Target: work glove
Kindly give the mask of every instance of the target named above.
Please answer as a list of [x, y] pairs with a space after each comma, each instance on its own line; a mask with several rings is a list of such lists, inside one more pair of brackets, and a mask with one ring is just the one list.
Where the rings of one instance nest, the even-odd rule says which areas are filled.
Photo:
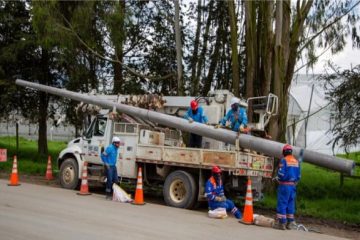
[[193, 119], [189, 117], [188, 119], [189, 123], [191, 123], [195, 121]]
[[226, 197], [224, 196], [216, 196], [215, 199], [216, 202], [221, 202], [226, 201]]
[[231, 126], [231, 122], [230, 121], [226, 121], [225, 126], [226, 128], [230, 128]]
[[245, 129], [243, 125], [240, 125], [239, 130], [240, 133], [243, 133]]
[[217, 129], [221, 127], [221, 126], [222, 125], [218, 124], [213, 127], [216, 129]]
[[273, 178], [272, 177], [272, 181], [274, 181], [278, 182], [279, 181], [279, 177], [277, 176]]

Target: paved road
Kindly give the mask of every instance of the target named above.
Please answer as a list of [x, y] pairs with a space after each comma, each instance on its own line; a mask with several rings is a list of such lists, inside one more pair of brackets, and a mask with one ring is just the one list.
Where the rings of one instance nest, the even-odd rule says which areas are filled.
[[115, 202], [105, 200], [103, 195], [94, 194], [89, 196], [79, 196], [73, 191], [57, 188], [23, 183], [18, 187], [7, 187], [8, 180], [0, 180], [0, 240], [25, 240], [74, 239], [85, 240], [129, 239], [133, 240], [148, 239], [152, 240], [169, 239], [200, 239], [219, 239], [223, 240], [230, 239], [275, 240], [282, 239], [306, 239], [310, 240], [333, 239], [342, 239], [335, 237], [313, 233], [293, 231], [283, 231], [260, 227], [243, 225], [239, 223], [232, 217], [220, 220], [208, 218], [203, 212], [173, 208], [155, 204], [148, 204], [141, 206]]

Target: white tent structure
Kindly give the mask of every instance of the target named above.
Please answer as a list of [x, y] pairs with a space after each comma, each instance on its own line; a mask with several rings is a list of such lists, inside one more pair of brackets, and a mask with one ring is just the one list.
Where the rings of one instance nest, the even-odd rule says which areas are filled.
[[[344, 149], [337, 146], [333, 146], [333, 142], [334, 136], [330, 130], [334, 121], [331, 117], [332, 106], [330, 105], [328, 100], [325, 99], [325, 94], [324, 83], [318, 80], [318, 75], [301, 75], [294, 75], [294, 79], [290, 87], [290, 92], [288, 113], [287, 134], [287, 142], [293, 145], [315, 151], [331, 155], [334, 154], [344, 153]], [[351, 149], [355, 151], [360, 149], [358, 146], [357, 149]]]

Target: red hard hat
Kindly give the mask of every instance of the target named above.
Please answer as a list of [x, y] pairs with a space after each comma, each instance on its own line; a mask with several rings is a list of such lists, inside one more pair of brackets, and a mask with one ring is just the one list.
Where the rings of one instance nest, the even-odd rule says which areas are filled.
[[198, 107], [198, 103], [194, 100], [192, 100], [190, 104], [192, 110], [196, 110]]
[[222, 171], [221, 168], [217, 166], [213, 166], [212, 171], [212, 173], [218, 174], [223, 172]]
[[289, 151], [292, 151], [292, 149], [291, 145], [287, 144], [283, 147], [283, 152], [291, 150]]

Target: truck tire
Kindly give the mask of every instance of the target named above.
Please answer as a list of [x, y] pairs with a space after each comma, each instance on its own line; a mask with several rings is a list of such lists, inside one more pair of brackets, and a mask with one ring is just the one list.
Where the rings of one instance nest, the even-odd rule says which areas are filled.
[[63, 188], [70, 189], [75, 189], [79, 187], [80, 179], [79, 181], [78, 170], [78, 166], [77, 161], [73, 158], [68, 158], [64, 161], [63, 161], [60, 167], [60, 172], [59, 176], [60, 180], [60, 183]]
[[165, 181], [163, 189], [163, 194], [165, 202], [167, 205], [179, 208], [192, 209], [195, 204], [197, 200], [197, 195], [198, 191], [197, 190], [198, 188], [193, 176], [185, 171], [177, 170], [168, 175]]

